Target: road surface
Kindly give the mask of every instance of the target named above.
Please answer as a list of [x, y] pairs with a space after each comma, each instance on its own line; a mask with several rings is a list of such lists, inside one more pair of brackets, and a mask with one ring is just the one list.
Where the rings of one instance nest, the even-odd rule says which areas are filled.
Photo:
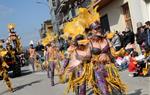
[[[51, 87], [50, 81], [51, 80], [47, 78], [46, 73], [47, 72], [41, 72], [31, 73], [31, 71], [29, 67], [26, 67], [22, 68], [23, 75], [21, 77], [13, 78], [12, 79], [13, 84], [15, 89], [15, 91], [14, 93], [10, 93], [8, 92], [6, 87], [4, 83], [4, 81], [0, 80], [0, 95], [64, 95], [64, 92], [67, 86], [67, 84], [60, 84], [58, 83], [58, 79], [56, 76], [55, 81], [56, 85], [53, 87]], [[150, 95], [150, 77], [129, 77], [128, 74], [127, 70], [125, 71], [121, 71], [120, 73], [121, 77], [123, 80], [128, 86], [128, 95]], [[70, 95], [75, 95], [73, 94], [67, 94]]]

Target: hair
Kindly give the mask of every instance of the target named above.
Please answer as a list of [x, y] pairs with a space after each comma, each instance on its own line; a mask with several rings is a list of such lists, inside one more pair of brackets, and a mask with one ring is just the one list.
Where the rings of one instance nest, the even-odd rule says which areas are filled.
[[138, 27], [137, 30], [137, 34], [139, 34], [141, 30], [141, 28], [145, 29], [145, 26], [140, 26], [142, 27]]
[[138, 52], [134, 51], [131, 53], [131, 57], [135, 57], [138, 56]]
[[3, 44], [5, 41], [4, 39], [3, 39], [0, 40]]
[[85, 28], [85, 33], [87, 34], [92, 30], [90, 28]]
[[150, 51], [150, 49], [148, 45], [144, 47], [145, 51], [148, 52]]
[[110, 57], [105, 53], [103, 53], [99, 55], [99, 63], [103, 64], [107, 64], [111, 63]]
[[83, 40], [85, 38], [84, 35], [80, 34], [76, 36], [74, 41], [73, 41], [75, 46], [78, 46], [78, 41]]
[[145, 22], [145, 24], [150, 26], [150, 21], [146, 21], [148, 22]]
[[45, 45], [44, 50], [47, 51], [47, 46], [46, 47]]
[[99, 22], [96, 22], [92, 23], [89, 27], [92, 31], [92, 29], [96, 30], [100, 28], [100, 23]]
[[80, 34], [75, 37], [75, 41], [83, 40], [85, 38], [84, 35]]

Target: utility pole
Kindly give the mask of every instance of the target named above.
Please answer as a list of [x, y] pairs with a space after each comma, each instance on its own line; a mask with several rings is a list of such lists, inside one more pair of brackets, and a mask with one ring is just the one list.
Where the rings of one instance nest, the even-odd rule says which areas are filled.
[[47, 0], [49, 5], [51, 8], [51, 19], [53, 27], [53, 31], [58, 34], [59, 34], [59, 32], [58, 21], [56, 19], [55, 8], [56, 10], [56, 4], [55, 0]]

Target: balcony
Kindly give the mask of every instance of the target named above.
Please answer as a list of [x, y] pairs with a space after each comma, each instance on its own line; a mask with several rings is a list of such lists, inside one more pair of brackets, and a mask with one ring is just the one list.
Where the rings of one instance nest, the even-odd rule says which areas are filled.
[[96, 7], [98, 5], [99, 6], [98, 10], [99, 10], [103, 8], [109, 4], [113, 1], [115, 0], [96, 0], [93, 6]]
[[85, 0], [62, 0], [60, 5], [56, 10], [57, 13], [64, 12], [64, 13], [68, 11], [69, 9], [69, 5], [71, 5], [75, 3], [76, 2], [81, 2], [82, 1], [83, 2]]

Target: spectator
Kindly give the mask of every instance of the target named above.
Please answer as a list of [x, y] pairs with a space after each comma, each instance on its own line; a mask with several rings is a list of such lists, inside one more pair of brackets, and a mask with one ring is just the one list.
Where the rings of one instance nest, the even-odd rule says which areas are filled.
[[44, 46], [39, 42], [38, 41], [36, 48], [35, 48], [37, 53], [41, 56], [43, 56], [43, 52]]
[[135, 40], [135, 37], [133, 31], [132, 31], [127, 28], [126, 29], [124, 33], [123, 31], [124, 37], [123, 36], [124, 40], [124, 46], [128, 45], [129, 43], [133, 44]]
[[147, 37], [148, 39], [147, 34], [145, 30], [145, 26], [141, 26], [143, 27], [140, 27], [137, 29], [136, 40], [139, 45], [141, 50], [143, 49], [147, 42]]
[[145, 30], [147, 34], [147, 46], [150, 47], [150, 21], [148, 21], [144, 24], [146, 24], [145, 27], [146, 25]]
[[133, 73], [131, 74], [128, 75], [130, 76], [134, 76], [135, 71], [136, 73], [136, 68], [137, 62], [135, 57], [139, 56], [137, 55], [139, 54], [135, 51], [134, 50], [131, 54], [131, 57], [129, 59], [129, 63], [128, 68], [129, 72]]

